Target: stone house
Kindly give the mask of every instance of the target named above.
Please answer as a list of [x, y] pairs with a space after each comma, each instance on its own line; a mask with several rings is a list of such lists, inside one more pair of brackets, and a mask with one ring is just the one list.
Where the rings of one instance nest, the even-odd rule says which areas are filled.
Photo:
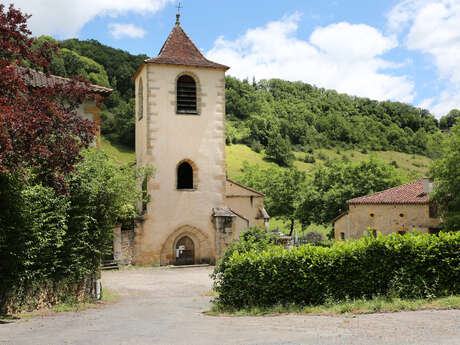
[[[52, 87], [68, 83], [72, 80], [63, 77], [52, 75], [48, 75], [42, 72], [21, 67], [18, 67], [18, 71], [23, 81], [28, 85], [34, 88], [47, 87]], [[94, 121], [98, 126], [96, 139], [98, 144], [100, 139], [100, 127], [101, 121], [100, 114], [101, 110], [97, 105], [95, 101], [87, 100], [82, 104], [81, 104], [77, 110], [77, 114], [87, 119]], [[103, 97], [108, 97], [114, 91], [111, 89], [96, 85], [89, 85], [89, 91], [90, 91]]]
[[229, 243], [250, 226], [263, 226], [269, 220], [263, 205], [263, 194], [226, 178], [225, 113], [225, 72], [230, 68], [206, 59], [182, 29], [178, 14], [176, 24], [157, 57], [145, 60], [134, 76], [136, 101], [136, 156], [138, 166], [155, 166], [156, 176], [148, 183], [147, 190], [151, 198], [146, 211], [132, 232], [115, 229], [114, 244], [114, 256], [117, 261], [126, 264], [157, 265], [215, 263]]
[[374, 236], [379, 232], [384, 235], [388, 235], [395, 232], [403, 234], [409, 231], [416, 230], [423, 233], [435, 233], [439, 232], [440, 219], [436, 212], [436, 207], [429, 199], [429, 194], [432, 190], [433, 184], [429, 179], [419, 179], [419, 180], [373, 194], [348, 200], [349, 210], [333, 220], [335, 239], [337, 241], [341, 240], [356, 239], [362, 237], [365, 232], [370, 231]]

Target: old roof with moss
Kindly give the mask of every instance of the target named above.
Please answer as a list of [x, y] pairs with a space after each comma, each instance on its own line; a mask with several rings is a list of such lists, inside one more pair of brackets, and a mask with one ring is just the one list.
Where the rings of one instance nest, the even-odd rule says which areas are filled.
[[[16, 67], [17, 71], [23, 82], [31, 87], [37, 88], [46, 87], [53, 87], [57, 85], [64, 85], [71, 82], [71, 79], [53, 75], [44, 73], [40, 71], [22, 67]], [[112, 89], [96, 85], [90, 84], [79, 83], [79, 86], [86, 88], [91, 92], [100, 94], [106, 96], [110, 95], [113, 91]]]
[[376, 193], [352, 199], [347, 201], [348, 204], [419, 204], [429, 204], [429, 195], [425, 194], [424, 183], [424, 179], [419, 179], [419, 180], [406, 184], [392, 188]]

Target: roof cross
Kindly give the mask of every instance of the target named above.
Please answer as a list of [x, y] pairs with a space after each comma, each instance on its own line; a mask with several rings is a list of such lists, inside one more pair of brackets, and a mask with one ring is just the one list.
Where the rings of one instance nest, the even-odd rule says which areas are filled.
[[180, 25], [180, 12], [183, 7], [181, 1], [179, 1], [178, 4], [178, 6], [176, 6], [178, 10], [178, 13], [176, 15], [176, 25]]

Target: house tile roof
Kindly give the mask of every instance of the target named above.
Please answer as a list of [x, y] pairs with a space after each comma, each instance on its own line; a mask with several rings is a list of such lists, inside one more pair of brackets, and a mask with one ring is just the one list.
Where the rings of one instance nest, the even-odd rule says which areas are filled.
[[[22, 67], [17, 67], [18, 72], [22, 80], [28, 85], [32, 87], [53, 87], [56, 85], [61, 85], [71, 81], [71, 79], [53, 75], [48, 75], [42, 72]], [[89, 91], [100, 94], [105, 95], [110, 95], [113, 91], [112, 89], [91, 84], [89, 87]]]
[[254, 189], [241, 184], [229, 178], [227, 178], [227, 181], [240, 187], [256, 194], [259, 196], [264, 197], [266, 197], [266, 195]]
[[159, 56], [143, 61], [146, 63], [167, 64], [210, 68], [214, 68], [228, 70], [229, 66], [222, 65], [211, 61], [205, 58], [181, 27], [179, 23], [176, 24], [160, 51]]
[[424, 189], [424, 179], [419, 179], [419, 180], [376, 193], [352, 199], [347, 201], [348, 204], [429, 204], [429, 195], [425, 194]]

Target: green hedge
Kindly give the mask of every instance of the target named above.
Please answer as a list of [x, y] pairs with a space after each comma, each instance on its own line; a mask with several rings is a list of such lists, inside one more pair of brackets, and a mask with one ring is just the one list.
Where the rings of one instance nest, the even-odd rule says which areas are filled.
[[320, 304], [328, 300], [337, 301], [356, 298], [370, 298], [377, 295], [409, 298], [442, 296], [460, 293], [460, 233], [442, 233], [438, 236], [424, 235], [411, 235], [401, 236], [396, 234], [386, 237], [380, 236], [375, 239], [368, 237], [354, 241], [336, 243], [330, 248], [306, 246], [291, 250], [273, 246], [263, 251], [252, 250], [245, 252], [234, 251], [226, 260], [224, 269], [218, 265], [213, 276], [216, 290], [220, 296], [215, 300], [220, 307], [236, 309], [251, 307], [267, 307], [280, 304], [296, 304], [301, 305]]

